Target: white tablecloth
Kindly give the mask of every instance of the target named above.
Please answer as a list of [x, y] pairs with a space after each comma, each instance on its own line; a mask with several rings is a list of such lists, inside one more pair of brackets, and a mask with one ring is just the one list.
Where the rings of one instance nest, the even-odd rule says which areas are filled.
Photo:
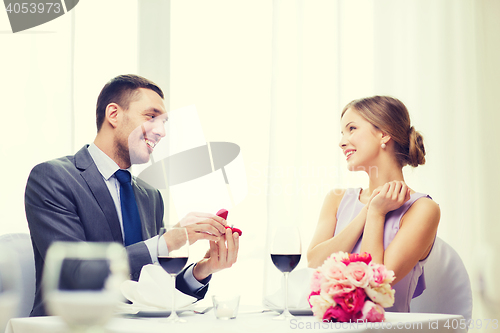
[[[464, 321], [462, 316], [418, 313], [386, 313], [386, 323], [321, 323], [312, 316], [300, 316], [288, 321], [276, 321], [271, 319], [277, 315], [275, 312], [239, 314], [236, 319], [227, 321], [217, 320], [212, 310], [204, 314], [182, 314], [181, 316], [189, 322], [173, 324], [161, 322], [162, 318], [114, 318], [107, 324], [106, 331], [110, 333], [154, 333], [177, 332], [188, 333], [219, 332], [217, 333], [232, 332], [312, 332], [374, 332], [378, 331], [430, 332], [466, 333], [466, 329], [460, 327], [461, 320]], [[19, 318], [11, 319], [7, 326], [5, 333], [67, 333], [68, 329], [59, 317], [36, 317], [34, 318]]]

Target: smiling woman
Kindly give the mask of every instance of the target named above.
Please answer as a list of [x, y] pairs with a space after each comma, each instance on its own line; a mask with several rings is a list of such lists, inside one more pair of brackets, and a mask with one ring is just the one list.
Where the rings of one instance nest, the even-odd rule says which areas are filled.
[[388, 269], [394, 271], [396, 277], [392, 285], [396, 291], [396, 299], [394, 305], [387, 311], [408, 312], [411, 298], [420, 295], [423, 290], [423, 266], [434, 242], [441, 213], [436, 203], [432, 201], [428, 195], [416, 192], [409, 188], [404, 181], [402, 167], [408, 164], [415, 166], [425, 162], [425, 152], [421, 135], [417, 133], [410, 124], [409, 114], [404, 104], [395, 98], [384, 96], [375, 96], [352, 101], [344, 108], [341, 118], [342, 138], [339, 145], [346, 157], [348, 169], [353, 171], [377, 169], [377, 174], [369, 173], [369, 187], [365, 189], [348, 189], [344, 191], [335, 190], [329, 193], [325, 199], [315, 234], [309, 246], [308, 255], [309, 266], [313, 268], [320, 266], [331, 253], [341, 251], [351, 253], [370, 252], [374, 263], [384, 264]]
[[[393, 98], [381, 96], [374, 96], [376, 97], [355, 100], [348, 104], [344, 109], [342, 113], [341, 131], [342, 139], [339, 144], [349, 162], [352, 155], [358, 151], [357, 149], [346, 148], [346, 135], [350, 144], [354, 142], [354, 146], [363, 146], [371, 143], [376, 145], [380, 144], [382, 151], [390, 151], [395, 160], [395, 162], [401, 166], [410, 165], [416, 167], [425, 163], [425, 149], [423, 143], [423, 137], [410, 123], [409, 114], [404, 104], [398, 100]], [[366, 147], [367, 150], [374, 152], [379, 152], [373, 147]], [[348, 163], [349, 168], [353, 168], [353, 163]], [[374, 138], [380, 141], [369, 140]], [[392, 143], [388, 146], [389, 139]], [[376, 164], [368, 164], [369, 167]]]
[[[425, 163], [425, 151], [422, 135], [416, 131], [414, 127], [410, 125], [410, 117], [405, 105], [398, 100], [393, 98], [381, 96], [372, 97], [353, 101], [346, 106], [342, 113], [343, 122], [348, 122], [344, 127], [351, 131], [356, 128], [348, 125], [355, 125], [354, 121], [349, 121], [349, 117], [343, 117], [347, 112], [351, 111], [351, 117], [356, 118], [362, 123], [371, 124], [370, 129], [374, 135], [377, 135], [376, 130], [391, 138], [394, 143], [394, 155], [397, 161], [402, 166], [409, 165], [416, 167]], [[387, 143], [384, 139], [381, 147], [386, 149]], [[349, 156], [354, 152], [351, 150]], [[344, 151], [346, 157], [348, 152]], [[342, 149], [342, 140], [340, 145]]]

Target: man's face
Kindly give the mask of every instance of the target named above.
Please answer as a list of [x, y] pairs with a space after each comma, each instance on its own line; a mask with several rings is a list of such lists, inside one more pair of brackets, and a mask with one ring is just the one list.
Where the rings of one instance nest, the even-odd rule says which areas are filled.
[[139, 88], [139, 95], [134, 97], [130, 104], [128, 110], [124, 110], [116, 138], [116, 144], [117, 152], [121, 158], [129, 158], [131, 164], [140, 164], [148, 162], [151, 154], [154, 148], [161, 138], [165, 136], [165, 123], [168, 118], [162, 98], [155, 92], [149, 89]]

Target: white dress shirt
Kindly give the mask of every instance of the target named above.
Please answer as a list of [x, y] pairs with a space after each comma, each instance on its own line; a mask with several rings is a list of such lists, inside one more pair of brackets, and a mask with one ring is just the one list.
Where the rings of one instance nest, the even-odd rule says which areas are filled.
[[[122, 235], [124, 235], [123, 223], [120, 199], [120, 184], [118, 180], [114, 175], [116, 171], [120, 169], [116, 163], [93, 143], [89, 145], [88, 150], [107, 186], [115, 205], [120, 224]], [[184, 278], [191, 290], [191, 291], [196, 292], [205, 286], [196, 279], [193, 274], [193, 269], [195, 265], [192, 265], [185, 271]], [[144, 242], [148, 249], [153, 263], [157, 263], [158, 251], [157, 247], [158, 239], [158, 235], [144, 241]], [[160, 253], [165, 256], [168, 255], [168, 247], [163, 237], [160, 243]], [[130, 167], [128, 170], [130, 173]]]

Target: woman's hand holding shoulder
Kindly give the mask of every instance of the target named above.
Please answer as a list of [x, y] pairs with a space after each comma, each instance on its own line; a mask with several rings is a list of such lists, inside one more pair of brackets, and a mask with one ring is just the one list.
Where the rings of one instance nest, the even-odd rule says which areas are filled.
[[371, 196], [367, 205], [369, 212], [372, 213], [384, 216], [389, 212], [395, 210], [399, 208], [406, 202], [410, 199], [410, 190], [407, 186], [403, 181], [391, 181], [373, 191], [372, 196]]

